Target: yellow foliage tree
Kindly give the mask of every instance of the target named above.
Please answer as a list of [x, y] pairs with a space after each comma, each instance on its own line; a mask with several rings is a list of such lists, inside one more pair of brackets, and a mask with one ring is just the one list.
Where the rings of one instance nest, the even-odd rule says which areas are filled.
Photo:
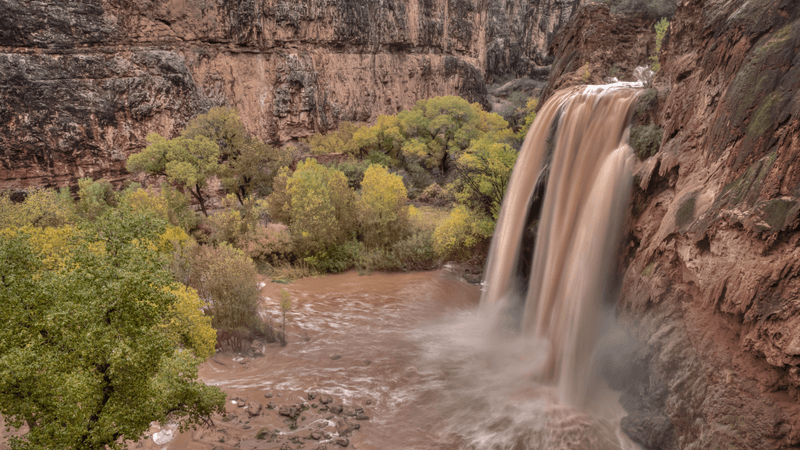
[[400, 176], [390, 173], [385, 167], [373, 164], [367, 170], [361, 185], [362, 187], [361, 195], [358, 201], [358, 211], [365, 244], [369, 246], [387, 246], [407, 235], [409, 226], [409, 209], [406, 204], [408, 200], [406, 189]]

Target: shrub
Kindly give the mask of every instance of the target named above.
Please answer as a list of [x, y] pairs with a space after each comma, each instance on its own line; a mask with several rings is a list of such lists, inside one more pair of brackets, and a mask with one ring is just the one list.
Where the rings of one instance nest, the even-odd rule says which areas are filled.
[[446, 206], [452, 204], [455, 200], [455, 196], [449, 191], [440, 186], [438, 183], [432, 183], [422, 191], [417, 200], [426, 203], [437, 206]]
[[242, 335], [242, 330], [247, 330], [254, 335], [263, 334], [264, 323], [259, 319], [258, 310], [259, 295], [258, 276], [254, 263], [239, 250], [224, 243], [217, 246], [190, 244], [176, 254], [173, 270], [179, 280], [185, 284], [197, 290], [212, 318], [212, 326], [218, 330], [218, 338], [235, 337], [232, 347], [240, 347], [242, 340], [251, 337], [246, 334]]
[[242, 245], [243, 251], [251, 258], [260, 262], [276, 265], [292, 259], [294, 248], [290, 233], [287, 227], [275, 224], [265, 226], [257, 223]]
[[370, 164], [368, 161], [350, 159], [332, 166], [331, 167], [342, 172], [347, 179], [348, 184], [351, 189], [356, 190], [361, 189], [361, 183], [364, 178], [365, 173]]
[[651, 88], [646, 90], [641, 94], [637, 97], [636, 114], [641, 115], [645, 114], [653, 109], [657, 105], [658, 101], [658, 94], [656, 89]]
[[655, 43], [654, 55], [650, 57], [652, 63], [651, 68], [654, 72], [658, 72], [661, 66], [660, 65], [659, 54], [661, 50], [664, 38], [668, 29], [669, 25], [669, 21], [663, 16], [655, 25], [656, 36]]
[[433, 233], [421, 231], [416, 233], [405, 239], [400, 240], [395, 243], [392, 248], [393, 257], [398, 263], [400, 268], [404, 270], [432, 270], [438, 266], [438, 261], [437, 256], [434, 250], [433, 237]]
[[437, 227], [433, 234], [433, 247], [438, 257], [444, 260], [455, 260], [460, 261], [470, 259], [474, 249], [484, 242], [489, 240], [493, 231], [493, 222], [486, 217], [469, 210], [464, 205], [458, 205], [451, 212], [445, 221]]
[[631, 127], [630, 139], [630, 143], [633, 148], [635, 153], [640, 160], [644, 160], [656, 154], [660, 148], [663, 137], [663, 129], [653, 124], [648, 125], [640, 125]]

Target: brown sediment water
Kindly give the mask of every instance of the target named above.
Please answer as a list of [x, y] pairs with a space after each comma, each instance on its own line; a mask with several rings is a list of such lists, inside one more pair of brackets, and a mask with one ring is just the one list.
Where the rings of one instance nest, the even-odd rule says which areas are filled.
[[[342, 445], [358, 449], [638, 449], [619, 429], [623, 412], [614, 393], [592, 374], [598, 341], [615, 342], [599, 330], [612, 321], [601, 305], [614, 297], [611, 280], [618, 262], [618, 241], [631, 186], [632, 151], [627, 144], [628, 127], [638, 90], [627, 84], [582, 87], [558, 93], [544, 105], [522, 148], [503, 205], [482, 288], [468, 284], [452, 269], [423, 273], [360, 275], [356, 272], [302, 280], [285, 286], [267, 283], [263, 288], [265, 316], [280, 324], [280, 289], [285, 289], [295, 302], [288, 315], [289, 345], [258, 344], [246, 354], [220, 352], [200, 368], [201, 379], [228, 392], [227, 418], [216, 417], [215, 427], [166, 437], [164, 430], [141, 446], [145, 448], [181, 449], [274, 448], [338, 448]], [[280, 413], [280, 408], [295, 405], [303, 410], [293, 421]], [[536, 238], [533, 250], [524, 248], [524, 235], [534, 227]], [[255, 401], [266, 407], [256, 415], [246, 413]], [[331, 395], [333, 403], [323, 406], [320, 395]], [[259, 429], [269, 432], [264, 440], [255, 438]], [[520, 273], [520, 267], [530, 267], [530, 274]], [[529, 214], [535, 202], [538, 214]], [[277, 409], [265, 409], [271, 401]], [[355, 416], [363, 408], [362, 421]]]

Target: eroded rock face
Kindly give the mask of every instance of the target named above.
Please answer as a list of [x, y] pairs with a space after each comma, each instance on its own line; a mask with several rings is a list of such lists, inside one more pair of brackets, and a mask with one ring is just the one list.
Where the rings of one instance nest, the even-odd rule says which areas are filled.
[[[620, 319], [631, 327], [642, 346], [632, 359], [625, 382], [629, 388], [620, 400], [631, 414], [622, 421], [624, 431], [647, 448], [672, 449], [741, 448], [788, 448], [800, 445], [800, 278], [800, 169], [797, 158], [800, 153], [800, 9], [793, 0], [684, 0], [680, 4], [671, 25], [654, 87], [659, 92], [656, 121], [665, 130], [661, 151], [641, 164], [636, 177], [619, 311]], [[580, 54], [581, 45], [560, 41], [561, 52], [576, 50], [578, 54], [557, 54], [553, 77], [562, 73], [560, 60], [601, 61], [605, 55]], [[563, 30], [591, 30], [599, 25], [578, 22]], [[624, 43], [638, 39], [638, 32], [622, 37]]]
[[391, 114], [412, 106], [418, 99], [455, 94], [487, 105], [486, 81], [507, 75], [543, 78], [550, 62], [548, 47], [554, 32], [584, 0], [509, 0], [485, 2], [474, 0], [389, 0], [378, 3], [366, 0], [202, 0], [130, 0], [30, 1], [0, 0], [0, 15], [13, 18], [0, 31], [0, 131], [2, 142], [0, 188], [70, 184], [81, 176], [123, 178], [125, 156], [142, 148], [149, 131], [174, 136], [194, 115], [216, 105], [237, 106], [248, 130], [275, 145], [335, 128], [340, 121], [372, 121], [380, 114]]

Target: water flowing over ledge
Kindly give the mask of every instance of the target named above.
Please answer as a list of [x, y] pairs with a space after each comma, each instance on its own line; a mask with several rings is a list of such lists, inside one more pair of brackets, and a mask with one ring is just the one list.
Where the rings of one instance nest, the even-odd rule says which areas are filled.
[[505, 311], [513, 311], [514, 320], [499, 319], [501, 328], [511, 328], [544, 343], [545, 358], [536, 371], [537, 380], [557, 385], [559, 398], [566, 403], [579, 406], [584, 403], [591, 376], [590, 364], [598, 336], [601, 306], [614, 300], [614, 277], [617, 265], [622, 227], [631, 189], [633, 155], [628, 143], [629, 127], [641, 83], [616, 83], [604, 86], [587, 86], [560, 91], [543, 106], [524, 143], [510, 182], [497, 225], [484, 280], [483, 304], [505, 303]]

